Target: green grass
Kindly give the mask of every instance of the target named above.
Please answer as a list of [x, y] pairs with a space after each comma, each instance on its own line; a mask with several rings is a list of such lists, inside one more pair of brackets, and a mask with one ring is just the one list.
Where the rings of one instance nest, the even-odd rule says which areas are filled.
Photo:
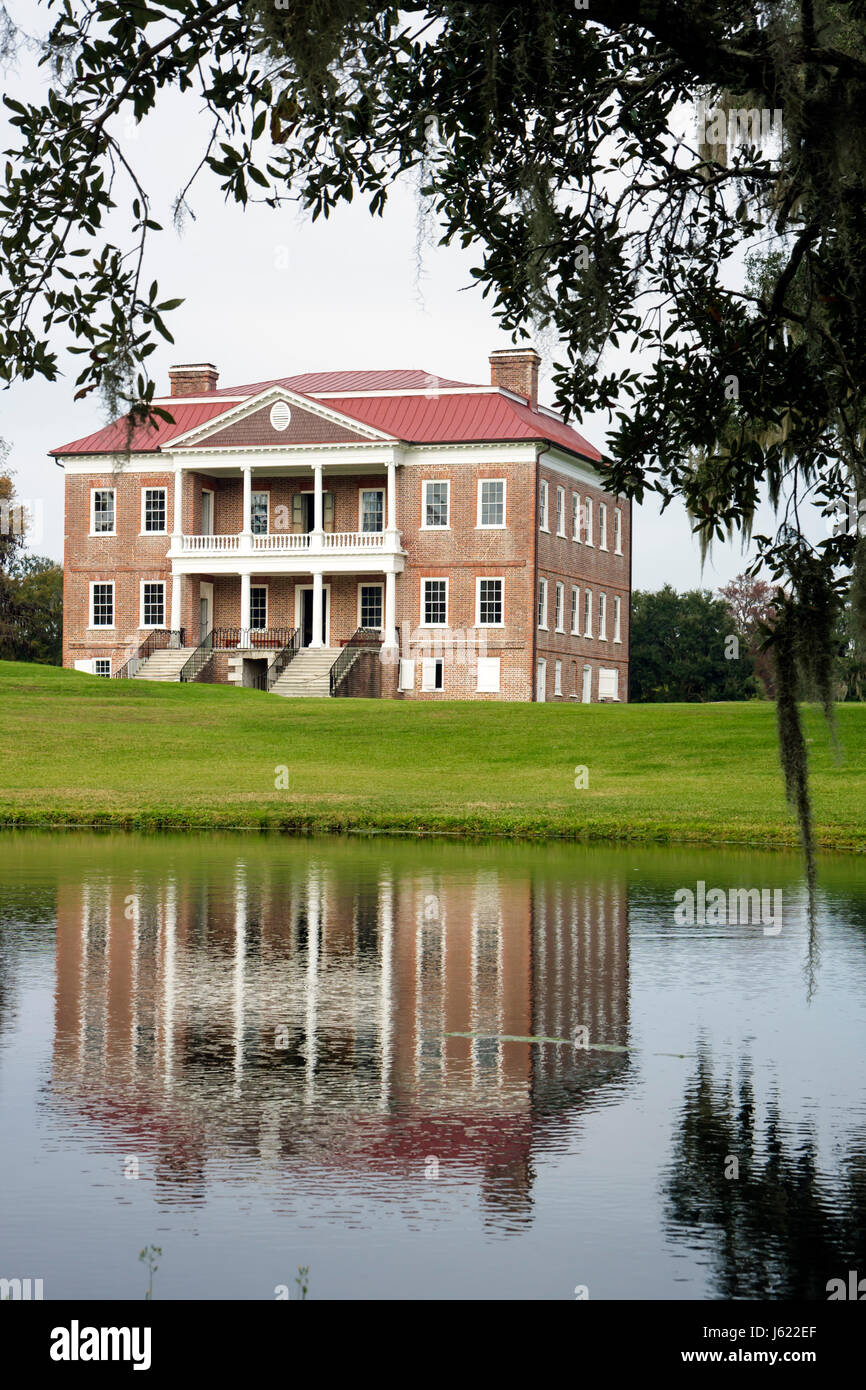
[[[371, 830], [668, 842], [729, 843], [782, 847], [797, 845], [797, 829], [782, 794], [773, 706], [768, 703], [646, 706], [286, 700], [252, 690], [105, 680], [50, 667], [0, 662], [3, 753], [0, 762], [0, 823], [32, 826], [114, 826], [135, 829], [242, 827], [326, 831]], [[834, 750], [819, 712], [806, 711], [817, 838], [823, 848], [866, 850], [866, 706], [838, 707], [838, 747]], [[589, 788], [574, 789], [576, 765], [589, 767]], [[276, 787], [280, 767], [288, 767], [289, 789]]]

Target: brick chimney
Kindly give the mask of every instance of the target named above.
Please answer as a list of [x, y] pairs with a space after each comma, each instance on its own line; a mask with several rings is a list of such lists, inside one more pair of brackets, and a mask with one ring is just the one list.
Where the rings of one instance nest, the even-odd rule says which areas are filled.
[[218, 369], [211, 362], [202, 364], [186, 364], [173, 366], [169, 370], [171, 389], [170, 393], [172, 397], [204, 395], [217, 391]]
[[508, 390], [526, 398], [533, 410], [537, 409], [538, 401], [538, 378], [541, 358], [532, 347], [497, 350], [491, 353], [489, 359], [492, 385]]

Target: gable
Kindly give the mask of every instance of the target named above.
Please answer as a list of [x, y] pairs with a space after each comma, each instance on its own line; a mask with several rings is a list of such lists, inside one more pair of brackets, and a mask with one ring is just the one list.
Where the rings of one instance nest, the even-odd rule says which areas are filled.
[[243, 415], [224, 427], [210, 430], [205, 434], [197, 433], [197, 437], [181, 446], [195, 448], [280, 447], [303, 444], [327, 444], [370, 443], [370, 431], [352, 430], [348, 421], [344, 424], [327, 414], [305, 409], [293, 402], [289, 406], [292, 418], [285, 429], [276, 429], [270, 419], [274, 400], [269, 400], [266, 404]]

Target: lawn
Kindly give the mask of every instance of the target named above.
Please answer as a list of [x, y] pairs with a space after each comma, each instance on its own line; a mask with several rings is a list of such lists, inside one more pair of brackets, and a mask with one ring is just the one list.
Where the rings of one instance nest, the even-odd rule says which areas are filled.
[[[0, 777], [0, 822], [9, 825], [94, 825], [132, 828], [243, 827], [337, 831], [349, 829], [785, 846], [797, 844], [796, 827], [783, 797], [777, 751], [774, 707], [768, 703], [685, 705], [606, 705], [322, 700], [296, 701], [231, 687], [112, 681], [50, 667], [0, 662], [0, 709], [4, 733]], [[836, 749], [817, 710], [806, 712], [817, 838], [823, 848], [864, 850], [866, 843], [866, 706], [839, 706]], [[586, 767], [589, 785], [575, 787], [575, 768]]]

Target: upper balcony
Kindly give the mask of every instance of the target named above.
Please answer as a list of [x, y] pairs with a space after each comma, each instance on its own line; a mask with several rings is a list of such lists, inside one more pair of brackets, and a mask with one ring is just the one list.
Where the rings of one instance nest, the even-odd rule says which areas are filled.
[[183, 573], [201, 570], [204, 564], [218, 572], [236, 572], [239, 566], [248, 569], [268, 568], [277, 572], [308, 572], [311, 565], [322, 570], [402, 568], [403, 550], [399, 533], [390, 531], [353, 532], [315, 532], [299, 533], [281, 532], [226, 534], [200, 534], [172, 536], [169, 554], [173, 570]]

